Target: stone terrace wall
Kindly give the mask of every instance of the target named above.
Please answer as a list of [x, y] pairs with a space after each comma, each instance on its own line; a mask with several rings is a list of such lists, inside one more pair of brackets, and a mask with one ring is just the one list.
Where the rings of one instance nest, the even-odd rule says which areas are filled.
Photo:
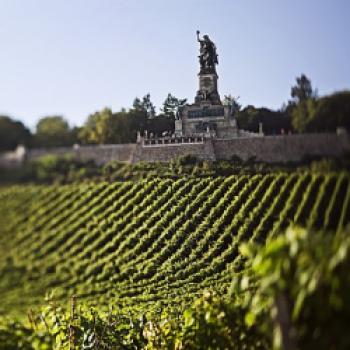
[[65, 147], [46, 149], [31, 149], [27, 151], [26, 158], [27, 161], [35, 160], [41, 156], [48, 154], [59, 155], [71, 155], [81, 160], [93, 160], [96, 164], [101, 165], [113, 160], [119, 161], [130, 162], [136, 146], [136, 144], [120, 144], [116, 145], [105, 145], [87, 146], [69, 147]]
[[77, 148], [76, 151], [77, 158], [83, 160], [87, 160], [91, 159], [100, 165], [107, 163], [113, 160], [117, 161], [126, 162], [132, 162], [132, 158], [136, 148], [136, 144], [117, 144], [115, 145], [110, 145], [88, 146], [82, 146]]
[[133, 163], [142, 162], [154, 162], [158, 161], [165, 162], [182, 155], [193, 155], [203, 160], [230, 160], [234, 155], [246, 161], [253, 157], [257, 160], [268, 162], [277, 162], [300, 161], [306, 156], [339, 156], [350, 152], [350, 138], [348, 134], [303, 134], [299, 135], [269, 136], [252, 138], [244, 137], [233, 139], [206, 139], [202, 142], [162, 145], [143, 146], [141, 143], [135, 144], [88, 146], [81, 146], [69, 148], [39, 149], [28, 150], [23, 153], [16, 151], [0, 155], [0, 167], [11, 167], [20, 166], [24, 160], [30, 161], [46, 154], [64, 155], [68, 154], [82, 160], [94, 160], [97, 164], [101, 165], [113, 160]]
[[200, 143], [185, 144], [159, 145], [145, 146], [138, 144], [133, 157], [132, 162], [135, 163], [142, 161], [143, 162], [166, 162], [183, 155], [193, 155], [202, 160], [216, 160], [212, 142], [209, 138]]
[[213, 140], [213, 144], [214, 150], [217, 160], [228, 160], [235, 156], [237, 156], [244, 160], [254, 157], [257, 160], [268, 162], [277, 162], [298, 161], [302, 160], [305, 156], [339, 156], [350, 151], [350, 137], [346, 134], [339, 135], [335, 134], [301, 134], [297, 135], [268, 136], [256, 138], [240, 138], [228, 140]]
[[75, 149], [72, 147], [57, 147], [53, 148], [45, 148], [27, 149], [25, 157], [27, 161], [31, 161], [46, 155], [53, 154], [51, 155], [66, 156], [66, 155], [75, 156], [76, 154]]

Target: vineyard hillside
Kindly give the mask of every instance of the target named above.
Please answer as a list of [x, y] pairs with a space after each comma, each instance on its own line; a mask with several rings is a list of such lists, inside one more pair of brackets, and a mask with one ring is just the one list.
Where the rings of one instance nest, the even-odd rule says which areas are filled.
[[138, 310], [149, 305], [184, 305], [208, 287], [224, 293], [231, 283], [233, 276], [241, 271], [244, 261], [238, 250], [240, 243], [251, 240], [260, 242], [277, 235], [291, 223], [327, 230], [339, 230], [350, 221], [350, 177], [348, 173], [333, 173], [321, 174], [305, 172], [301, 173], [273, 173], [265, 175], [236, 175], [225, 177], [205, 178], [153, 179], [149, 180], [71, 184], [65, 185], [19, 185], [0, 189], [0, 295], [1, 299], [0, 314], [24, 314], [28, 308], [42, 303], [45, 294], [53, 290], [57, 299], [67, 299], [74, 294], [79, 298], [100, 305], [112, 303], [128, 310]]

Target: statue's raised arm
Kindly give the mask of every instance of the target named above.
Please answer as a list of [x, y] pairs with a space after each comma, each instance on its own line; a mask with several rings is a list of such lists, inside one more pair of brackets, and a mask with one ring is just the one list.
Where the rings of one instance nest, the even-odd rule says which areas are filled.
[[200, 42], [203, 40], [200, 40], [199, 33], [200, 35], [200, 31], [198, 29], [196, 32], [197, 37], [197, 41]]

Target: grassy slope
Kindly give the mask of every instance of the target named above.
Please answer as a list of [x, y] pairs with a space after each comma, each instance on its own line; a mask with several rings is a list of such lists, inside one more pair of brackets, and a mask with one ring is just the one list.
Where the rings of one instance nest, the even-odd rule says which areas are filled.
[[242, 268], [242, 261], [237, 249], [240, 242], [251, 239], [263, 242], [268, 236], [276, 234], [291, 222], [318, 228], [337, 229], [350, 221], [350, 190], [348, 174], [306, 174], [293, 174], [246, 175], [200, 179], [157, 179], [133, 182], [122, 182], [57, 186], [17, 186], [0, 189], [0, 295], [1, 299], [0, 314], [21, 314], [30, 306], [41, 303], [46, 292], [55, 289], [57, 298], [66, 298], [74, 293], [83, 298], [99, 304], [114, 303], [133, 310], [151, 305], [183, 304], [192, 299], [195, 294], [208, 287], [213, 287], [224, 292], [230, 283], [232, 276]]

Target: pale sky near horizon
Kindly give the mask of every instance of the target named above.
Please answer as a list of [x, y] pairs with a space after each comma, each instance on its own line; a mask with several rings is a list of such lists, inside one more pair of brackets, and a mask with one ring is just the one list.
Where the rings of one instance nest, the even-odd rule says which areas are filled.
[[195, 33], [198, 28], [202, 34], [208, 34], [216, 44], [219, 56], [219, 91], [222, 98], [228, 94], [239, 96], [241, 105], [265, 106], [276, 109], [289, 100], [291, 87], [300, 73], [306, 73], [321, 96], [350, 87], [350, 0], [173, 0], [0, 0], [0, 115], [7, 115], [20, 120], [33, 129], [39, 118], [48, 115], [62, 115], [73, 125], [82, 125], [88, 115], [107, 106], [114, 111], [131, 107], [134, 98], [150, 92], [152, 101], [159, 108], [169, 91], [178, 97], [193, 101], [198, 85], [198, 46]]

